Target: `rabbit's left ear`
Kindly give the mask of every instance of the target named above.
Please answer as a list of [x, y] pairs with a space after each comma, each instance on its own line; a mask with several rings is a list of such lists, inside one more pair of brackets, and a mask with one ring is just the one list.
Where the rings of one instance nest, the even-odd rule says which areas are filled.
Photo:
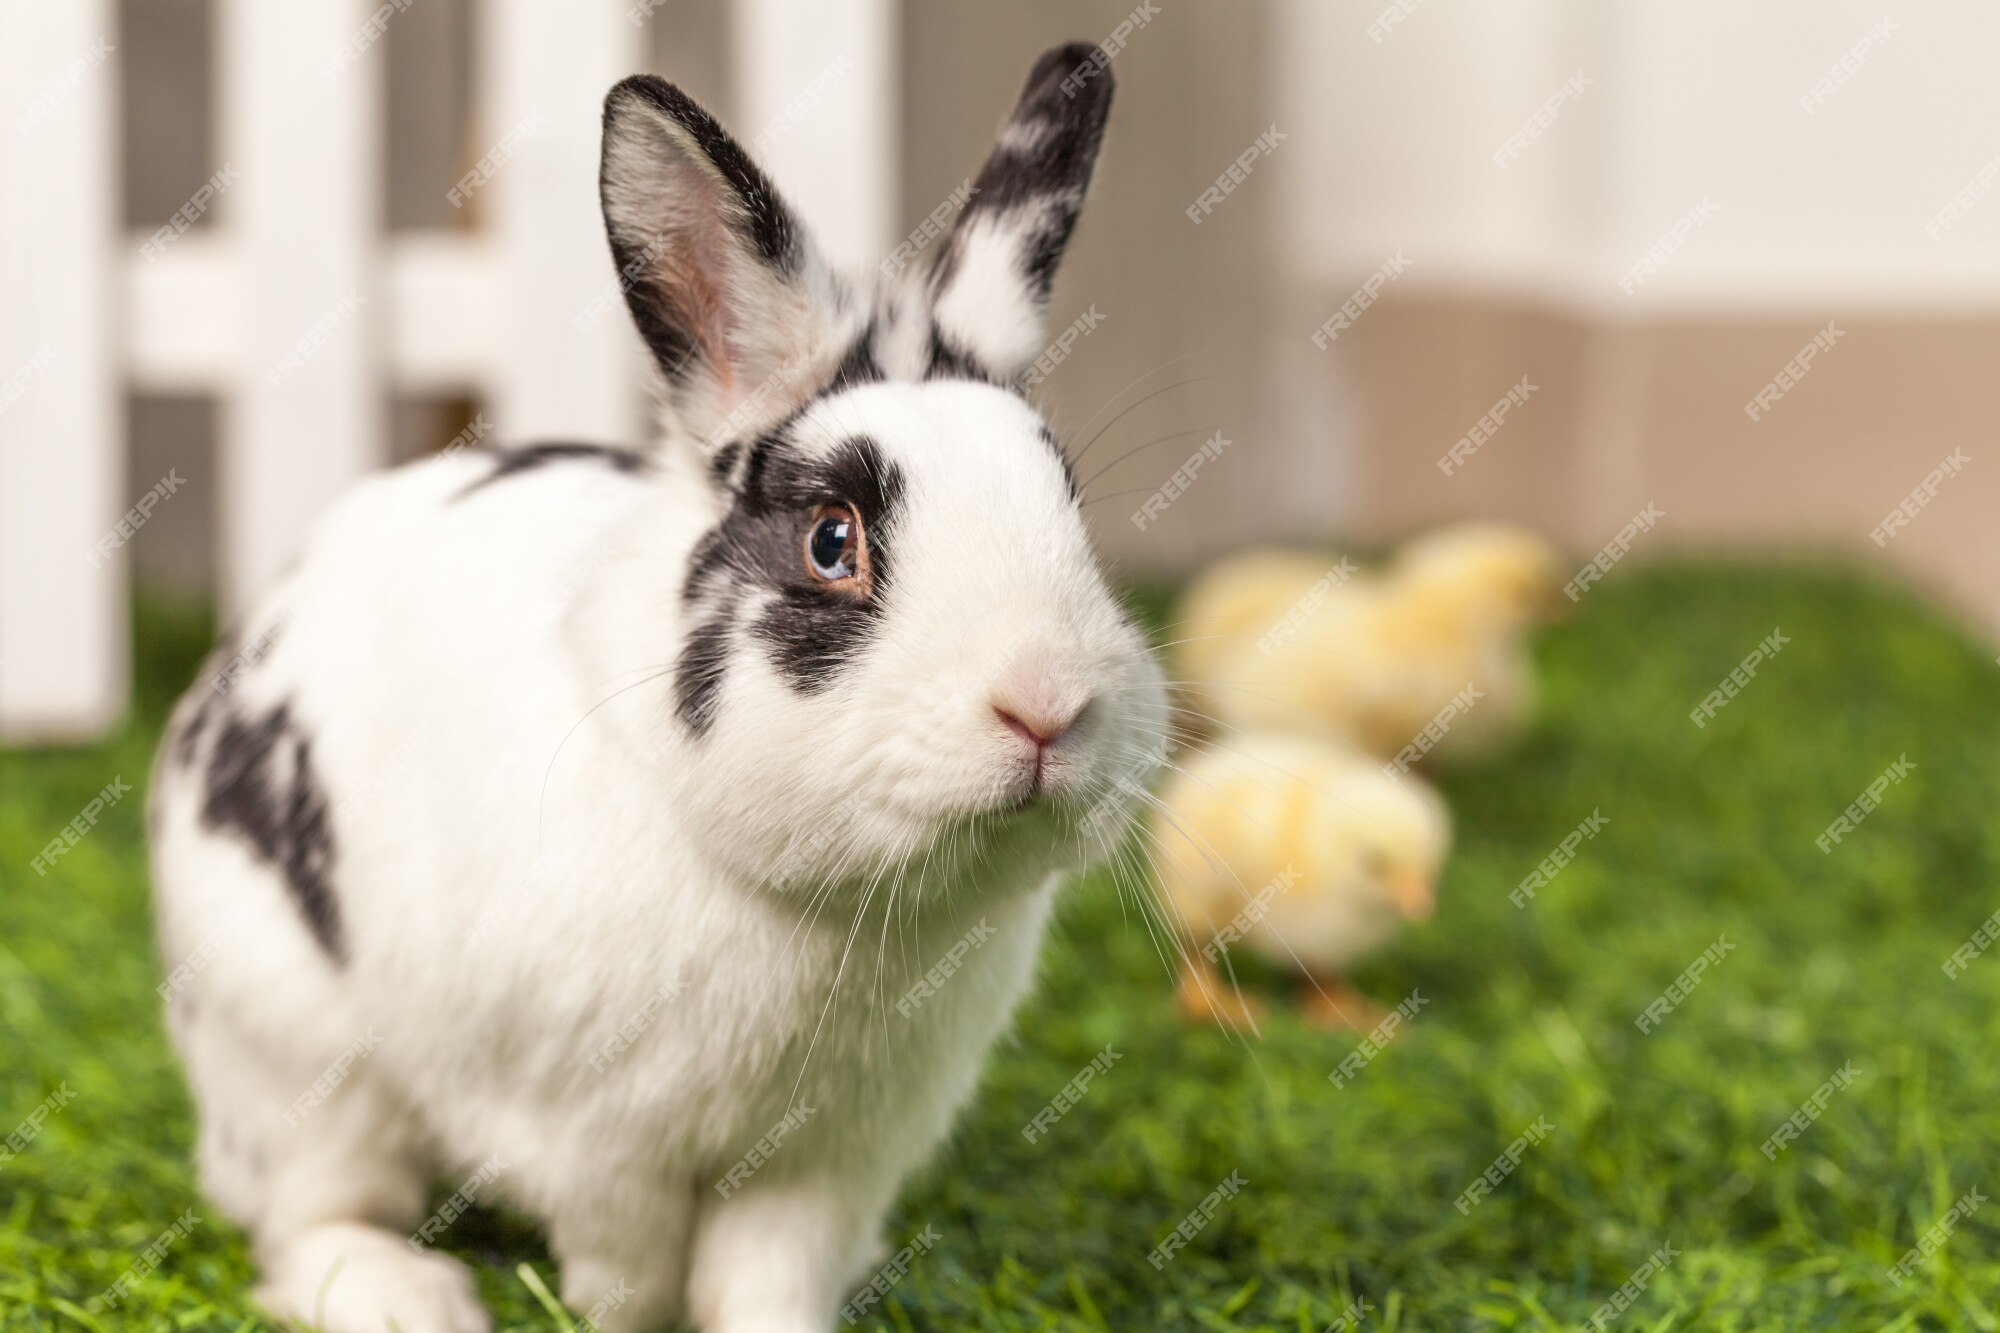
[[1079, 215], [1105, 128], [1114, 88], [1107, 61], [1096, 45], [1077, 43], [1054, 48], [1038, 58], [1017, 104], [932, 267], [929, 278], [935, 325], [945, 351], [970, 359], [998, 379], [1013, 382], [1043, 350], [1046, 308], [1053, 276]]
[[661, 367], [675, 414], [689, 433], [711, 451], [781, 419], [826, 376], [824, 362], [840, 348], [841, 292], [796, 217], [755, 162], [704, 110], [675, 86], [653, 76], [634, 76], [613, 87], [605, 103], [600, 189], [608, 236], [630, 312]]

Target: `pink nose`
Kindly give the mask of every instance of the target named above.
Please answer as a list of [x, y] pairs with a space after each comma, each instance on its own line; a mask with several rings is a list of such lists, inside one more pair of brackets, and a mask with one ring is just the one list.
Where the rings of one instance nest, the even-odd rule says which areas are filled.
[[1062, 715], [1046, 709], [1012, 708], [995, 703], [992, 709], [1005, 725], [1039, 749], [1046, 749], [1054, 744], [1073, 727], [1087, 705], [1077, 707]]

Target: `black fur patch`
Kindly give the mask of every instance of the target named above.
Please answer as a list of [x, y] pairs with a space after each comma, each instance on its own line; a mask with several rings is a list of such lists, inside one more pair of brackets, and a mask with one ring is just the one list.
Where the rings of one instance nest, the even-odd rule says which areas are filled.
[[1050, 426], [1044, 421], [1040, 427], [1041, 438], [1060, 463], [1066, 478], [1073, 503], [1081, 504], [1083, 497], [1082, 488], [1075, 471], [1074, 465], [1066, 450]]
[[[709, 609], [681, 652], [676, 679], [678, 713], [698, 736], [711, 725], [726, 668], [731, 626], [754, 594], [768, 594], [747, 632], [767, 646], [772, 662], [798, 691], [812, 694], [835, 684], [841, 666], [859, 654], [880, 618], [892, 585], [894, 534], [905, 484], [900, 471], [866, 436], [849, 439], [824, 458], [808, 458], [792, 450], [782, 432], [765, 436], [751, 445], [730, 513], [697, 544], [682, 596], [692, 612], [706, 603]], [[834, 502], [852, 505], [862, 522], [872, 570], [872, 593], [865, 601], [831, 590], [811, 578], [804, 565], [803, 544], [815, 507]]]
[[329, 805], [311, 762], [311, 741], [291, 719], [287, 706], [282, 704], [260, 718], [229, 716], [224, 720], [209, 757], [201, 820], [208, 829], [239, 836], [260, 860], [279, 868], [308, 929], [328, 955], [337, 961], [345, 959], [340, 912], [330, 879], [335, 855]]
[[645, 456], [631, 450], [603, 445], [558, 442], [538, 444], [493, 452], [494, 465], [490, 473], [463, 488], [453, 499], [462, 500], [488, 485], [560, 462], [583, 461], [598, 463], [624, 474], [635, 474], [646, 470], [651, 466]]
[[690, 636], [677, 665], [675, 682], [677, 709], [683, 720], [696, 735], [704, 734], [713, 717], [726, 668], [729, 628], [737, 605], [733, 598], [724, 602], [715, 615], [697, 627]]
[[201, 739], [213, 717], [219, 709], [219, 697], [208, 683], [210, 679], [205, 672], [195, 689], [200, 693], [198, 702], [191, 696], [181, 705], [188, 710], [178, 723], [178, 733], [173, 739], [171, 753], [173, 761], [178, 767], [187, 768], [195, 762]]
[[708, 464], [711, 477], [717, 484], [726, 485], [742, 452], [742, 445], [738, 442], [731, 442], [720, 447], [710, 459]]
[[[740, 204], [724, 216], [762, 261], [786, 276], [796, 276], [804, 261], [799, 229], [788, 207], [754, 161], [707, 112], [675, 86], [655, 76], [639, 75], [622, 80], [606, 95], [599, 191], [604, 199], [608, 238], [627, 304], [641, 334], [670, 378], [676, 378], [699, 353], [699, 342], [654, 275], [662, 251], [689, 251], [695, 243], [692, 237], [669, 234], [634, 235], [614, 222], [608, 192], [613, 145], [639, 133], [629, 118], [657, 113], [669, 119], [713, 166]], [[628, 104], [636, 98], [651, 110], [634, 111]], [[661, 153], [678, 151], [661, 145]]]
[[873, 345], [878, 326], [876, 321], [872, 320], [843, 356], [826, 391], [831, 392], [861, 384], [883, 381], [887, 376], [874, 355]]
[[699, 346], [693, 334], [677, 322], [673, 305], [659, 285], [645, 275], [648, 261], [641, 246], [621, 238], [617, 231], [611, 231], [610, 242], [619, 273], [625, 276], [622, 282], [628, 309], [641, 336], [670, 380], [679, 380], [690, 367], [698, 354]]
[[756, 163], [707, 111], [674, 85], [656, 76], [638, 75], [621, 80], [607, 95], [603, 124], [605, 142], [613, 140], [620, 103], [635, 96], [678, 125], [717, 170], [740, 201], [742, 229], [762, 259], [787, 274], [795, 274], [802, 259], [797, 224], [778, 192]]
[[163, 741], [175, 766], [189, 768], [196, 762], [202, 740], [214, 720], [223, 712], [223, 700], [271, 653], [289, 620], [288, 612], [282, 614], [246, 642], [237, 630], [224, 634], [206, 658], [194, 685], [184, 697], [170, 724], [170, 733]]
[[939, 330], [933, 325], [930, 336], [929, 362], [924, 376], [926, 380], [945, 378], [960, 378], [974, 380], [1017, 391], [1019, 386], [1002, 381], [969, 353], [949, 343]]
[[1095, 163], [1112, 102], [1113, 82], [1109, 67], [1095, 68], [1096, 47], [1074, 42], [1045, 52], [1032, 69], [1009, 121], [1009, 130], [1030, 136], [1024, 146], [1000, 145], [988, 158], [974, 182], [975, 191], [948, 236], [933, 277], [933, 290], [940, 290], [956, 272], [965, 240], [979, 214], [1022, 210], [1020, 225], [1028, 230], [1022, 252], [1023, 276], [1038, 303], [1046, 302], [1056, 268], [1072, 234]]

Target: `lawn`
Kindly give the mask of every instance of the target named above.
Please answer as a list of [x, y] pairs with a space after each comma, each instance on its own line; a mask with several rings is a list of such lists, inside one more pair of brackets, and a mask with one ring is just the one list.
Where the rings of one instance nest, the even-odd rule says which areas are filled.
[[[1349, 1311], [1364, 1329], [1577, 1328], [1631, 1279], [1638, 1296], [1612, 1326], [1637, 1330], [1993, 1328], [2000, 1324], [2000, 1207], [1973, 1210], [1898, 1286], [1889, 1270], [1968, 1191], [2000, 1188], [2000, 949], [1947, 977], [1942, 965], [2000, 905], [2000, 675], [1990, 652], [1896, 588], [1851, 573], [1681, 564], [1616, 570], [1538, 645], [1547, 703], [1535, 731], [1508, 755], [1443, 776], [1459, 830], [1437, 917], [1357, 978], [1385, 1004], [1419, 993], [1418, 1015], [1341, 1087], [1327, 1077], [1357, 1045], [1276, 1014], [1256, 1043], [1180, 1026], [1149, 934], [1105, 879], [1071, 892], [1036, 992], [948, 1152], [905, 1193], [893, 1230], [938, 1238], [861, 1326], [913, 1330], [1325, 1330]], [[157, 727], [204, 644], [203, 618], [152, 606], [141, 619], [140, 708], [128, 733], [104, 747], [48, 753], [0, 752], [0, 1136], [52, 1094], [69, 1098], [0, 1171], [0, 1323], [12, 1328], [181, 1329], [255, 1326], [243, 1237], [200, 1200], [189, 1166], [190, 1108], [160, 1025], [143, 860], [143, 781]], [[538, 1290], [556, 1278], [532, 1228], [490, 1213], [450, 1231], [503, 1329], [563, 1327]], [[134, 788], [42, 878], [30, 858], [114, 777]], [[94, 1299], [190, 1208], [200, 1220], [116, 1311]], [[1786, 641], [1705, 728], [1688, 712], [1775, 629]], [[1035, 1143], [1021, 1128], [1108, 1044], [1119, 1056]], [[1523, 908], [1508, 894], [1594, 811], [1604, 824]], [[1899, 758], [1914, 766], [1829, 853], [1815, 839]], [[1157, 1272], [1148, 1254], [1232, 1174], [1243, 1187]], [[1705, 950], [1716, 959], [1646, 1033], [1635, 1022]], [[1795, 1112], [1805, 1127], [1770, 1155], [1761, 1149]]]

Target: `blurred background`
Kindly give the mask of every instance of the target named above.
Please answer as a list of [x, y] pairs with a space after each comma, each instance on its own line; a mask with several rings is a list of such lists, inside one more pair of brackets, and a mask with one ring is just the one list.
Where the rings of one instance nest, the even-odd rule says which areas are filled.
[[[223, 618], [287, 562], [315, 512], [362, 472], [458, 444], [642, 437], [647, 413], [641, 350], [612, 291], [594, 190], [598, 101], [616, 77], [644, 68], [679, 82], [753, 146], [838, 260], [863, 269], [887, 255], [975, 172], [1035, 53], [1060, 39], [1103, 42], [1119, 97], [1091, 203], [1057, 286], [1048, 332], [1076, 331], [1037, 390], [1074, 446], [1110, 424], [1081, 466], [1102, 548], [1127, 571], [1174, 574], [1244, 544], [1290, 539], [1374, 546], [1451, 516], [1506, 517], [1542, 531], [1583, 561], [1650, 504], [1663, 517], [1635, 543], [1635, 558], [1690, 548], [1837, 550], [1888, 564], [1989, 631], [2000, 628], [2000, 545], [1986, 539], [2000, 473], [1985, 462], [2000, 323], [2000, 91], [1989, 76], [2000, 10], [1963, 2], [1902, 12], [1846, 2], [1341, 0], [960, 3], [955, 0], [390, 0], [0, 0], [0, 700], [0, 735], [33, 741], [102, 735], [128, 707], [132, 588], [216, 596]], [[1216, 430], [1227, 441], [1155, 518], [1133, 515]], [[1514, 392], [1497, 430], [1479, 422]]]

